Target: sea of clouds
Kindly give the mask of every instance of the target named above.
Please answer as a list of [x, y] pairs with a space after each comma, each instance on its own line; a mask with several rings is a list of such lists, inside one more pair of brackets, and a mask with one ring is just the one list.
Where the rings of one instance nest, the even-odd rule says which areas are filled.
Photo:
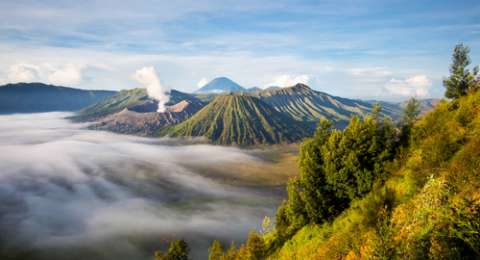
[[[250, 229], [258, 228], [263, 216], [272, 215], [280, 199], [278, 194], [264, 188], [252, 188], [229, 185], [205, 174], [205, 169], [214, 165], [243, 162], [247, 163], [260, 160], [246, 150], [201, 144], [190, 144], [180, 143], [173, 139], [156, 139], [119, 135], [105, 132], [85, 130], [85, 125], [72, 123], [64, 119], [69, 113], [43, 113], [39, 114], [0, 115], [0, 254], [42, 259], [151, 259], [154, 249], [163, 248], [170, 239], [184, 238], [190, 243], [193, 259], [202, 259], [206, 257], [208, 246], [212, 239], [241, 242]], [[196, 169], [202, 168], [201, 175]], [[228, 177], [228, 166], [225, 170]]]

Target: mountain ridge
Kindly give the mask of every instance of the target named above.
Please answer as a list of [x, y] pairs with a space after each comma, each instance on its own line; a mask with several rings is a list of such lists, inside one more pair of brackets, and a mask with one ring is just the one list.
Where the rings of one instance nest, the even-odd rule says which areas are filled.
[[0, 113], [29, 113], [40, 112], [63, 111], [76, 111], [100, 101], [117, 93], [116, 91], [102, 90], [88, 90], [47, 84], [35, 82], [36, 83], [18, 83], [8, 84], [0, 86]]
[[260, 144], [286, 143], [299, 141], [303, 137], [307, 136], [313, 132], [313, 127], [309, 127], [305, 124], [294, 120], [287, 116], [276, 111], [256, 97], [244, 94], [232, 94], [219, 96], [187, 120], [177, 125], [173, 126], [161, 131], [160, 135], [176, 137], [204, 137], [217, 144], [253, 145]]
[[[134, 89], [120, 91], [115, 95], [109, 98], [80, 110], [81, 111], [71, 118], [76, 121], [95, 121], [107, 116], [121, 111], [126, 108], [136, 112], [151, 112], [156, 111], [159, 102], [148, 96], [146, 89], [140, 88], [136, 88]], [[169, 93], [170, 100], [165, 104], [167, 106], [171, 106], [183, 100], [186, 100], [199, 106], [205, 105], [205, 103], [194, 96], [183, 92], [172, 89]]]
[[[322, 92], [314, 90], [304, 84], [299, 83], [290, 87], [269, 89], [253, 94], [280, 112], [288, 114], [293, 118], [300, 121], [318, 121], [323, 118], [327, 119], [333, 122], [336, 126], [340, 128], [344, 127], [352, 116], [356, 116], [363, 117], [372, 112], [373, 104], [360, 100], [344, 98], [335, 96]], [[387, 111], [382, 114], [389, 117], [394, 117], [397, 115], [393, 112]]]
[[88, 127], [91, 129], [98, 130], [107, 130], [113, 132], [124, 134], [128, 134], [144, 136], [152, 136], [156, 135], [158, 131], [164, 127], [180, 123], [203, 107], [203, 104], [191, 102], [187, 100], [183, 100], [172, 106], [167, 106], [165, 112], [159, 113], [154, 110], [153, 112], [138, 112], [132, 109], [125, 108], [119, 112], [109, 115], [99, 120], [94, 124]]

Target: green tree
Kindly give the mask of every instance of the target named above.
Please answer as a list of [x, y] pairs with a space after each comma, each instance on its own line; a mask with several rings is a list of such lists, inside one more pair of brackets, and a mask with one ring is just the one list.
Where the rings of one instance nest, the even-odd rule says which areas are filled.
[[416, 120], [420, 114], [421, 110], [421, 103], [415, 98], [411, 98], [406, 104], [403, 113], [401, 121], [402, 125], [412, 125]]
[[238, 258], [238, 253], [237, 248], [234, 242], [232, 242], [230, 246], [221, 259], [223, 260], [227, 260], [236, 259]]
[[417, 119], [420, 114], [421, 110], [421, 104], [417, 99], [413, 98], [411, 98], [407, 103], [403, 111], [403, 114], [400, 122], [401, 134], [400, 139], [400, 143], [405, 146], [408, 145], [409, 140], [411, 135], [412, 128], [414, 123]]
[[472, 72], [467, 68], [470, 64], [471, 61], [469, 56], [470, 48], [462, 43], [455, 45], [452, 57], [452, 63], [450, 67], [450, 76], [442, 82], [446, 89], [445, 95], [447, 98], [451, 98], [455, 99], [461, 96], [465, 95], [471, 90], [478, 86], [478, 79], [479, 71], [477, 67]]
[[189, 249], [188, 244], [183, 240], [176, 240], [171, 243], [167, 254], [172, 260], [186, 260], [188, 259]]
[[154, 259], [157, 260], [188, 260], [189, 248], [187, 243], [183, 240], [175, 240], [169, 244], [169, 247], [166, 253], [165, 253], [161, 251], [156, 251], [154, 255]]
[[271, 231], [272, 223], [270, 218], [271, 217], [265, 216], [262, 222], [262, 229], [261, 233], [264, 235]]
[[209, 260], [221, 260], [224, 255], [224, 251], [223, 247], [219, 241], [218, 240], [214, 240], [212, 243], [212, 244], [209, 249]]
[[252, 260], [258, 260], [263, 259], [263, 258], [265, 254], [265, 245], [263, 239], [257, 232], [253, 231], [251, 233], [250, 231], [246, 244], [246, 246], [248, 250], [248, 258]]
[[[327, 120], [321, 120], [313, 138], [304, 142], [301, 149], [299, 164], [301, 170], [298, 181], [293, 180], [294, 183], [289, 184], [288, 189], [290, 209], [294, 204], [296, 208], [302, 208], [295, 210], [297, 213], [297, 218], [302, 218], [305, 214], [305, 220], [314, 223], [321, 223], [337, 212], [331, 205], [335, 204], [335, 199], [332, 195], [332, 192], [326, 184], [323, 162], [324, 158], [321, 149], [331, 136], [333, 129], [333, 125]], [[300, 220], [294, 221], [298, 225], [304, 224]], [[295, 189], [298, 195], [290, 191], [290, 189]], [[295, 213], [290, 210], [290, 214]], [[295, 219], [293, 216], [289, 219]]]
[[327, 184], [334, 193], [337, 199], [344, 200], [348, 203], [349, 201], [362, 196], [371, 190], [374, 181], [383, 176], [383, 167], [386, 162], [393, 158], [396, 137], [393, 125], [388, 121], [380, 121], [380, 119], [369, 116], [362, 121], [358, 118], [354, 117], [344, 131], [337, 131], [332, 134], [326, 143], [322, 146], [323, 164], [323, 168]]
[[277, 211], [275, 229], [280, 242], [288, 238], [305, 225], [309, 223], [320, 224], [333, 218], [349, 206], [351, 200], [362, 196], [370, 191], [377, 180], [385, 177], [384, 166], [389, 160], [393, 159], [397, 143], [397, 138], [395, 128], [390, 120], [381, 118], [379, 114], [380, 107], [376, 106], [372, 114], [364, 119], [354, 117], [343, 131], [334, 130], [331, 123], [325, 120], [320, 122], [313, 138], [306, 140], [301, 146], [299, 159], [300, 175], [289, 181], [287, 188], [288, 198]]

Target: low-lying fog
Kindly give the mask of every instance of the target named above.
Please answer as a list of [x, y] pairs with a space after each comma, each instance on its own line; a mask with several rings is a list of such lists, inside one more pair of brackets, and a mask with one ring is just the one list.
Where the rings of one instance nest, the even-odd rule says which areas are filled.
[[[0, 115], [0, 256], [23, 259], [151, 259], [155, 249], [164, 248], [166, 241], [176, 238], [184, 238], [189, 242], [193, 259], [204, 259], [207, 254], [207, 248], [212, 239], [242, 242], [250, 229], [257, 229], [265, 215], [272, 215], [282, 196], [274, 188], [232, 186], [199, 172], [219, 164], [258, 162], [259, 158], [250, 151], [202, 144], [181, 144], [171, 139], [150, 139], [86, 130], [82, 124], [74, 124], [64, 119], [69, 113], [45, 113], [44, 114]], [[224, 176], [228, 176], [228, 167], [224, 167]]]

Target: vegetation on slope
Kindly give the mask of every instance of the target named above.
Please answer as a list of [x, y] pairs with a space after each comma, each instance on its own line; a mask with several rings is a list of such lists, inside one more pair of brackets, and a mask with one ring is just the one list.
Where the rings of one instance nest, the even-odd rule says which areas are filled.
[[[157, 105], [156, 101], [150, 98], [147, 93], [146, 89], [140, 88], [128, 90], [122, 90], [115, 95], [83, 109], [76, 115], [72, 119], [80, 121], [94, 121], [109, 115], [120, 112], [126, 108], [132, 108], [136, 111], [137, 109], [149, 107], [153, 111], [138, 111], [141, 112], [151, 112], [156, 111]], [[171, 100], [165, 105], [173, 105], [183, 100], [186, 100], [192, 103], [203, 105], [203, 102], [202, 102], [193, 96], [176, 90], [171, 90], [169, 95]]]
[[[321, 119], [327, 119], [337, 127], [341, 128], [345, 127], [352, 116], [356, 116], [363, 117], [372, 112], [374, 105], [370, 103], [362, 101], [343, 98], [332, 96], [325, 93], [313, 90], [306, 85], [299, 83], [292, 87], [267, 90], [253, 94], [257, 96], [263, 101], [278, 111], [288, 114], [293, 118], [300, 121], [308, 121], [317, 122]], [[393, 106], [391, 110], [385, 110], [382, 114], [389, 117], [395, 117], [398, 113], [399, 109], [395, 110]]]
[[278, 250], [270, 256], [276, 259], [322, 259], [343, 258], [354, 259], [358, 258], [407, 259], [478, 259], [480, 244], [480, 149], [480, 93], [475, 93], [452, 103], [442, 102], [434, 111], [414, 124], [408, 149], [400, 154], [390, 165], [391, 176], [384, 183], [364, 197], [353, 202], [349, 208], [331, 222], [326, 222], [322, 225], [309, 224], [305, 226]]
[[177, 136], [204, 137], [213, 142], [219, 144], [230, 144], [247, 145], [271, 143], [295, 142], [306, 136], [310, 133], [311, 129], [308, 125], [294, 120], [289, 117], [274, 110], [257, 98], [251, 96], [239, 94], [217, 96], [214, 100], [186, 121], [162, 131], [161, 135]]
[[[401, 123], [394, 132], [391, 123], [379, 120], [374, 115], [363, 120], [354, 117], [344, 131], [330, 130], [330, 125], [324, 121], [320, 124], [314, 137], [305, 141], [301, 148], [299, 177], [291, 180], [288, 186], [288, 198], [278, 210], [274, 228], [265, 228], [263, 234], [252, 232], [244, 245], [224, 251], [215, 241], [210, 250], [211, 259], [435, 259], [480, 259], [480, 91], [480, 79], [477, 75], [467, 84], [447, 85], [447, 92], [459, 93], [452, 102], [443, 101], [432, 111], [419, 120], [415, 120], [419, 105], [414, 99], [407, 106]], [[452, 70], [451, 78], [464, 76], [467, 63], [463, 68]], [[454, 64], [463, 55], [454, 55]], [[465, 50], [457, 47], [455, 52]]]

